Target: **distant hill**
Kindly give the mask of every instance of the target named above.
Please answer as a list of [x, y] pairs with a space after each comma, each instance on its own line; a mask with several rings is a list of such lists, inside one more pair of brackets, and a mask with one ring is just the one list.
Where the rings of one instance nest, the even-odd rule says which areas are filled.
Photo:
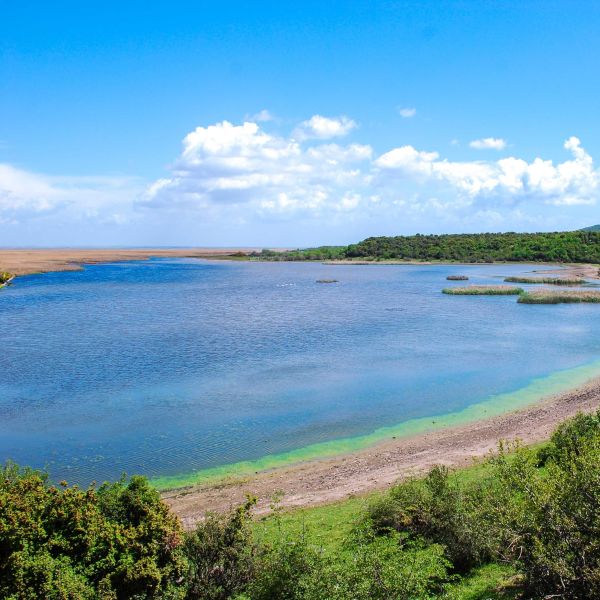
[[591, 226], [584, 228], [582, 228], [581, 231], [600, 231], [600, 224], [598, 224], [596, 225]]

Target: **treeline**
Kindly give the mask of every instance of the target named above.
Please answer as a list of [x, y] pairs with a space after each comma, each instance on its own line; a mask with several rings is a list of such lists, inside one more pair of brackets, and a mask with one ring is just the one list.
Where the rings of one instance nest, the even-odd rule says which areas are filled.
[[585, 599], [600, 598], [600, 414], [579, 415], [560, 426], [542, 449], [500, 446], [499, 451], [474, 471], [451, 473], [443, 467], [434, 467], [427, 477], [398, 484], [364, 508], [344, 543], [327, 554], [302, 531], [286, 529], [276, 504], [274, 536], [259, 536], [251, 518], [253, 498], [228, 515], [211, 514], [188, 534], [144, 478], [138, 477], [84, 490], [64, 484], [52, 485], [42, 473], [7, 465], [0, 473], [0, 597], [8, 599], [114, 599], [365, 600], [492, 597], [461, 593], [461, 582], [472, 581], [471, 573], [488, 568], [508, 569], [512, 578], [511, 589], [494, 591], [493, 597], [556, 598]]
[[574, 231], [570, 232], [538, 233], [503, 233], [424, 235], [385, 237], [372, 237], [358, 243], [343, 247], [324, 247], [280, 253], [261, 254], [261, 258], [280, 260], [320, 260], [341, 259], [451, 261], [481, 263], [497, 261], [565, 262], [570, 263], [600, 263], [600, 231]]

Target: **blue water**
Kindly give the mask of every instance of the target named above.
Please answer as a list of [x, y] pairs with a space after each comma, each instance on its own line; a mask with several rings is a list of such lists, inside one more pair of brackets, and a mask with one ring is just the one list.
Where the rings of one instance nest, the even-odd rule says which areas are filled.
[[[459, 297], [440, 294], [449, 273], [466, 273], [473, 283], [502, 283], [502, 277], [532, 270], [522, 265], [456, 266], [328, 266], [323, 264], [218, 262], [181, 259], [89, 266], [83, 271], [26, 276], [0, 292], [0, 373], [0, 458], [50, 470], [51, 477], [85, 484], [119, 476], [123, 472], [156, 476], [173, 475], [288, 451], [323, 441], [355, 436], [414, 418], [457, 411], [492, 395], [519, 389], [535, 378], [595, 361], [600, 357], [600, 309], [594, 305], [518, 305], [515, 297]], [[339, 278], [338, 284], [316, 284], [316, 279]]]

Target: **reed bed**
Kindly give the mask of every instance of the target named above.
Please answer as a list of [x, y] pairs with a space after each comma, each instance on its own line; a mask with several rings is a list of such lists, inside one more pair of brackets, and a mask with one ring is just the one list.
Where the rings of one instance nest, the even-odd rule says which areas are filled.
[[446, 277], [447, 280], [452, 281], [465, 281], [469, 279], [469, 277], [464, 275], [450, 275]]
[[549, 304], [572, 303], [600, 303], [600, 291], [584, 290], [567, 290], [559, 291], [542, 289], [524, 293], [520, 295], [518, 302], [528, 304]]
[[14, 278], [14, 275], [10, 273], [6, 272], [0, 272], [0, 288], [5, 287], [3, 286], [9, 285]]
[[585, 284], [585, 280], [580, 278], [558, 278], [536, 277], [507, 277], [503, 281], [514, 283], [539, 284], [561, 285], [565, 286], [580, 285]]
[[444, 288], [441, 293], [452, 295], [518, 295], [523, 293], [523, 289], [518, 287], [499, 285], [473, 285], [465, 287], [460, 287]]

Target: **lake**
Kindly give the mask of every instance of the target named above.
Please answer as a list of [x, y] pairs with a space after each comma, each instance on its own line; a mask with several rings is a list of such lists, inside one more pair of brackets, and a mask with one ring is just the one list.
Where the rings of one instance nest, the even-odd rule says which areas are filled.
[[[357, 438], [387, 426], [453, 413], [473, 404], [526, 388], [533, 380], [597, 362], [600, 348], [600, 307], [593, 305], [518, 305], [515, 297], [446, 296], [440, 293], [449, 274], [467, 274], [471, 283], [501, 283], [504, 276], [530, 272], [530, 265], [331, 266], [309, 263], [272, 263], [158, 259], [147, 261], [87, 266], [84, 271], [24, 276], [0, 293], [0, 326], [2, 334], [0, 397], [0, 460], [11, 459], [23, 465], [47, 468], [53, 479], [83, 484], [136, 473], [163, 478], [291, 452], [325, 442]], [[338, 279], [339, 283], [317, 284], [317, 279]]]

